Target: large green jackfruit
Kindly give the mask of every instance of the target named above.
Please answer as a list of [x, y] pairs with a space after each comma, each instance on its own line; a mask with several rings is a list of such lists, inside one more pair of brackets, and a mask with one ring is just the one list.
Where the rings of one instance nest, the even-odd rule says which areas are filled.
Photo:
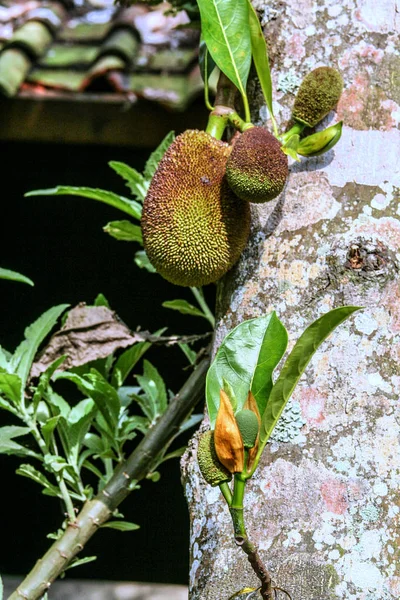
[[296, 120], [312, 128], [327, 115], [336, 105], [341, 95], [343, 88], [343, 80], [341, 75], [336, 69], [329, 67], [319, 67], [310, 72], [303, 80], [296, 96], [292, 113], [292, 117]]
[[277, 197], [283, 189], [288, 175], [288, 157], [282, 152], [280, 142], [269, 132], [262, 127], [255, 126], [245, 131], [234, 144], [231, 154], [227, 162], [227, 178], [229, 185], [235, 194], [242, 200], [257, 203], [264, 203]]
[[151, 263], [164, 278], [173, 283], [184, 286], [201, 286], [218, 280], [233, 266], [238, 259], [248, 239], [250, 224], [250, 212], [249, 205], [237, 198], [228, 185], [225, 176], [226, 162], [231, 150], [229, 145], [214, 138], [204, 131], [188, 130], [176, 138], [164, 155], [153, 178], [143, 206], [142, 227], [144, 247]]

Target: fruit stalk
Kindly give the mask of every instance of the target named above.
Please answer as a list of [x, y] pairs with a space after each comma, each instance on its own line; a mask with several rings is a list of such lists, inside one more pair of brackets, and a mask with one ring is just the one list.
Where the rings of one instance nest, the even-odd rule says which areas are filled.
[[117, 507], [129, 494], [140, 480], [144, 479], [152, 467], [155, 458], [171, 441], [183, 422], [204, 395], [205, 379], [209, 364], [209, 358], [202, 360], [196, 369], [190, 376], [176, 396], [171, 401], [166, 411], [157, 423], [148, 432], [126, 461], [121, 464], [103, 490], [93, 499], [86, 502], [74, 521], [69, 523], [65, 531], [38, 562], [24, 580], [10, 596], [8, 600], [36, 600], [42, 597], [56, 578], [67, 569], [73, 558], [82, 550], [89, 539], [110, 518]]

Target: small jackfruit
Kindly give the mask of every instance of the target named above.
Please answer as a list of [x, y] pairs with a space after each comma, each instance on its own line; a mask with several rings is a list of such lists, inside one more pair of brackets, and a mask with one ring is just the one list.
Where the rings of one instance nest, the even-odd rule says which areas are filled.
[[185, 286], [201, 286], [218, 280], [236, 263], [248, 239], [250, 224], [250, 210], [248, 204], [239, 200], [228, 186], [225, 176], [226, 162], [231, 150], [230, 146], [203, 131], [187, 130], [176, 138], [164, 155], [151, 182], [144, 204], [141, 223], [145, 250], [151, 263], [164, 278], [175, 284]]
[[239, 411], [235, 416], [243, 442], [244, 448], [249, 449], [253, 448], [256, 444], [257, 438], [259, 431], [259, 422], [256, 414], [252, 410], [248, 409], [244, 409]]
[[261, 203], [269, 201], [277, 197], [283, 189], [288, 175], [288, 158], [282, 151], [280, 142], [269, 132], [261, 127], [256, 126], [244, 131], [235, 143], [227, 162], [226, 173], [229, 186], [238, 197], [248, 202]]
[[308, 74], [302, 82], [296, 96], [292, 114], [293, 118], [309, 127], [313, 127], [327, 115], [336, 105], [341, 95], [343, 88], [343, 80], [341, 75], [336, 69], [329, 67], [319, 67]]
[[221, 464], [216, 453], [214, 442], [214, 431], [207, 431], [201, 435], [198, 446], [197, 454], [197, 458], [200, 470], [206, 482], [214, 487], [224, 482], [230, 481], [232, 477], [228, 470]]

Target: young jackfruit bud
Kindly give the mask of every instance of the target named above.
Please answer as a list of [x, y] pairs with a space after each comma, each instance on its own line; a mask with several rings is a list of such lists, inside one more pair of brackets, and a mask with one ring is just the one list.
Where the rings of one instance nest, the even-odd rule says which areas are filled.
[[214, 138], [204, 131], [187, 130], [176, 138], [160, 161], [144, 202], [141, 222], [144, 247], [150, 262], [163, 277], [174, 284], [185, 286], [201, 286], [219, 280], [237, 261], [247, 241], [250, 225], [250, 210], [248, 204], [240, 201], [228, 186], [225, 176], [226, 161], [232, 149], [228, 144]]
[[259, 423], [256, 414], [251, 410], [247, 409], [243, 409], [235, 415], [238, 426], [242, 437], [244, 448], [249, 449], [253, 448], [256, 443], [259, 431]]
[[318, 156], [332, 149], [340, 139], [342, 130], [342, 122], [340, 122], [322, 131], [320, 131], [301, 140], [301, 141], [297, 147], [297, 153], [303, 156]]
[[302, 82], [296, 96], [292, 116], [295, 120], [308, 126], [313, 127], [327, 115], [336, 105], [341, 95], [343, 88], [343, 80], [340, 74], [337, 70], [330, 67], [319, 67], [307, 75]]
[[215, 449], [219, 460], [226, 468], [230, 473], [241, 472], [244, 466], [244, 447], [240, 431], [233, 412], [232, 406], [228, 397], [224, 390], [220, 390], [220, 403], [215, 424], [214, 439]]
[[[252, 411], [256, 416], [258, 423], [258, 432], [261, 426], [261, 418], [257, 403], [253, 394], [250, 390], [243, 408]], [[248, 467], [251, 468], [253, 464], [257, 454], [259, 445], [259, 437], [257, 434], [257, 438], [253, 447], [249, 450], [249, 454]]]
[[224, 482], [230, 481], [232, 477], [228, 470], [222, 465], [218, 459], [215, 448], [213, 431], [207, 431], [201, 435], [198, 446], [197, 454], [197, 458], [200, 470], [207, 483], [214, 487]]
[[288, 174], [288, 158], [282, 151], [280, 142], [269, 132], [263, 128], [255, 126], [245, 131], [235, 143], [226, 165], [226, 175], [229, 186], [238, 197], [248, 202], [263, 203], [272, 200], [280, 194], [285, 184]]

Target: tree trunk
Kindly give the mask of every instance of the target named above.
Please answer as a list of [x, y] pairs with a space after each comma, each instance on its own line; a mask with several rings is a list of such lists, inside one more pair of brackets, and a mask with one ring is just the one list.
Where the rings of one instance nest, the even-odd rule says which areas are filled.
[[[282, 128], [290, 116], [294, 88], [305, 74], [319, 65], [337, 66], [345, 79], [345, 90], [336, 112], [345, 123], [341, 142], [327, 155], [293, 164], [287, 187], [278, 201], [253, 208], [252, 237], [239, 264], [220, 285], [215, 350], [225, 335], [240, 322], [275, 309], [288, 329], [292, 345], [307, 325], [329, 309], [347, 304], [366, 307], [337, 329], [312, 360], [287, 409], [273, 443], [268, 445], [255, 477], [249, 483], [245, 508], [249, 532], [278, 585], [289, 591], [294, 600], [398, 600], [400, 596], [400, 407], [398, 393], [400, 386], [400, 292], [398, 266], [400, 242], [399, 199], [400, 177], [400, 55], [399, 51], [400, 7], [395, 0], [348, 0], [344, 2], [303, 0], [257, 0], [254, 4], [260, 13], [269, 45], [276, 96], [276, 113]], [[183, 475], [191, 518], [190, 600], [226, 600], [243, 587], [259, 585], [240, 549], [235, 546], [228, 509], [219, 491], [204, 484], [195, 461], [196, 437], [183, 460]], [[257, 83], [252, 81], [253, 122], [263, 124], [266, 116]], [[333, 113], [322, 125], [332, 121]]]

